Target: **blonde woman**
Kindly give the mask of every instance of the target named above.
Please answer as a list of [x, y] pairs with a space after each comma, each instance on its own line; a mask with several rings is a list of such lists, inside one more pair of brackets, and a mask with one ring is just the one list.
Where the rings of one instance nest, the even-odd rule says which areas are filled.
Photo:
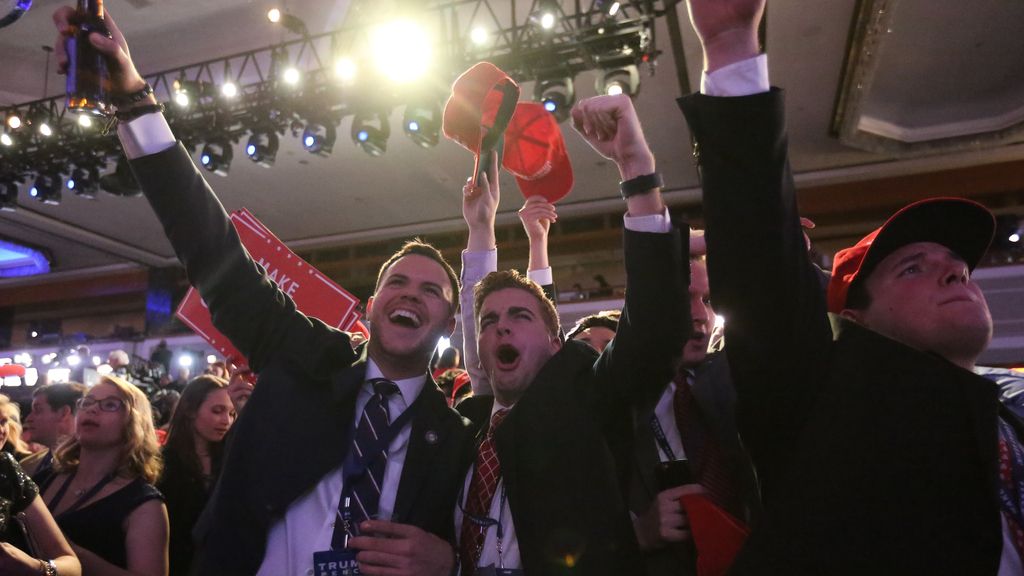
[[0, 394], [0, 450], [10, 453], [19, 461], [30, 454], [27, 444], [21, 438], [22, 429], [19, 406], [10, 400], [8, 396]]
[[55, 472], [42, 487], [43, 498], [80, 560], [85, 574], [105, 576], [110, 575], [167, 576], [168, 520], [163, 498], [153, 485], [159, 476], [162, 465], [148, 400], [139, 389], [119, 377], [105, 375], [79, 402], [75, 435], [56, 450], [54, 465]]

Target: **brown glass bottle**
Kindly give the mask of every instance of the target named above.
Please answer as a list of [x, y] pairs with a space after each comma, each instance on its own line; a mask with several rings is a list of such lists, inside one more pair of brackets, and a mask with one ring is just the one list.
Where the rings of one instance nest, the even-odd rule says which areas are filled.
[[106, 36], [110, 36], [105, 24], [104, 17], [103, 0], [78, 0], [78, 30], [67, 42], [68, 65], [66, 89], [67, 93], [67, 109], [72, 112], [101, 116], [107, 116], [111, 111], [108, 92], [109, 88], [109, 76], [105, 60], [102, 54], [93, 47], [88, 38], [91, 33], [97, 32]]

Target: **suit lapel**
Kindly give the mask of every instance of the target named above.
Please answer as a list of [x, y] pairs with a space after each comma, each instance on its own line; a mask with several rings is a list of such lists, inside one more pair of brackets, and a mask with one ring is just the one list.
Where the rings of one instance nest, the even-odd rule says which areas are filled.
[[640, 413], [635, 424], [634, 435], [635, 440], [634, 447], [634, 458], [638, 473], [647, 495], [651, 498], [659, 492], [654, 470], [660, 459], [650, 421], [653, 415], [653, 410]]
[[397, 522], [406, 519], [422, 487], [428, 482], [424, 481], [430, 473], [438, 451], [447, 439], [451, 431], [450, 426], [443, 422], [442, 418], [448, 410], [445, 400], [430, 377], [414, 402], [408, 409], [415, 410], [412, 420], [410, 437], [395, 503], [394, 516]]

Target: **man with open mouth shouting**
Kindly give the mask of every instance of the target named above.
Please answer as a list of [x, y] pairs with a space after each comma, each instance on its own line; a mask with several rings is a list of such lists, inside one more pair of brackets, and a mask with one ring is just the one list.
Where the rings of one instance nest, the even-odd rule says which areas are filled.
[[[624, 249], [627, 277], [626, 301], [617, 335], [600, 356], [586, 343], [560, 340], [558, 313], [539, 285], [515, 271], [486, 271], [462, 272], [467, 291], [474, 283], [474, 304], [461, 309], [466, 332], [467, 367], [474, 376], [488, 379], [494, 395], [469, 398], [458, 407], [479, 426], [477, 463], [466, 475], [456, 514], [461, 574], [563, 574], [568, 567], [584, 575], [634, 573], [642, 562], [620, 485], [622, 456], [631, 441], [631, 406], [643, 399], [654, 402], [674, 372], [674, 364], [689, 333], [687, 250], [677, 230], [673, 229], [660, 193], [660, 179], [628, 96], [590, 100], [573, 111], [574, 126], [594, 148], [619, 166], [626, 205]], [[493, 220], [498, 198], [496, 162], [476, 186], [465, 187], [464, 214], [471, 233], [464, 264], [474, 252], [494, 252]], [[480, 366], [470, 364], [475, 330]], [[490, 270], [496, 268], [496, 255], [491, 255]], [[639, 380], [646, 384], [629, 389]]]

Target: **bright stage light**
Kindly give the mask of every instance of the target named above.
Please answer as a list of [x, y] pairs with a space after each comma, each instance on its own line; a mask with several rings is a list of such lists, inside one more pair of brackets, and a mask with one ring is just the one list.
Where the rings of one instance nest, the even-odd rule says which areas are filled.
[[432, 56], [431, 40], [427, 32], [416, 23], [401, 19], [376, 28], [373, 32], [374, 57], [381, 72], [395, 83], [406, 83], [416, 80], [427, 72]]
[[268, 10], [267, 15], [268, 20], [272, 23], [276, 23], [280, 22], [281, 18], [281, 13], [280, 9], [276, 8], [271, 8], [273, 9]]
[[355, 62], [349, 58], [339, 58], [335, 64], [334, 69], [335, 74], [338, 79], [344, 82], [350, 82], [356, 78], [357, 68]]
[[236, 84], [231, 81], [227, 81], [222, 85], [221, 90], [222, 95], [226, 98], [234, 98], [238, 93], [238, 88]]
[[487, 43], [490, 37], [489, 32], [484, 28], [479, 26], [472, 29], [470, 38], [472, 42], [477, 45], [482, 45]]
[[78, 125], [84, 128], [88, 128], [92, 127], [93, 123], [91, 117], [85, 114], [81, 114], [78, 118]]
[[541, 16], [540, 21], [541, 27], [546, 30], [549, 30], [553, 28], [555, 23], [555, 15], [550, 12], [544, 12]]
[[293, 85], [298, 84], [301, 78], [301, 73], [296, 67], [290, 66], [283, 71], [282, 78], [286, 84]]

